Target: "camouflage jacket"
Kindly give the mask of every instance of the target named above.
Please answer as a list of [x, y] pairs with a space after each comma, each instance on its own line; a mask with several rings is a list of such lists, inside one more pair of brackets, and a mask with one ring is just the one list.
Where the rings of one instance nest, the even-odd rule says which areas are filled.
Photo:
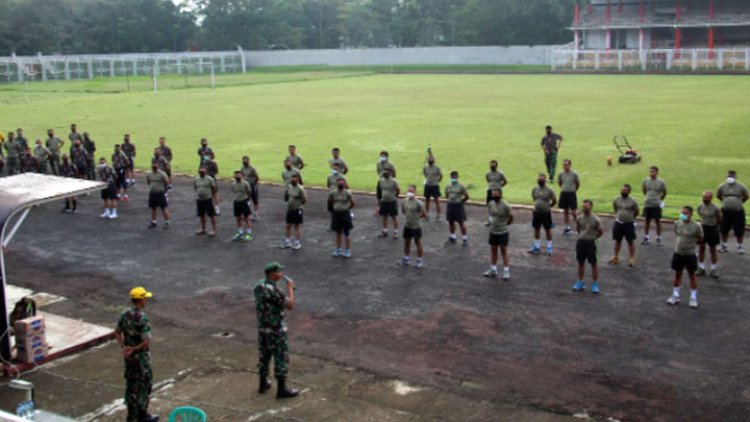
[[115, 331], [123, 335], [125, 347], [133, 347], [140, 344], [151, 336], [151, 325], [150, 320], [146, 314], [141, 310], [134, 306], [121, 314]]
[[286, 332], [285, 308], [286, 298], [284, 293], [278, 288], [274, 282], [266, 278], [259, 281], [254, 289], [258, 326], [259, 331], [266, 332]]

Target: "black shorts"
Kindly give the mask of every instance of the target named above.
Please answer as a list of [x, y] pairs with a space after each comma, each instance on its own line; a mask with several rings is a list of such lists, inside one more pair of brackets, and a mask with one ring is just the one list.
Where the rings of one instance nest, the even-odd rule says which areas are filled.
[[660, 220], [662, 217], [662, 208], [660, 207], [645, 207], [644, 210], [644, 217], [649, 220]]
[[490, 233], [488, 242], [490, 246], [495, 246], [506, 247], [509, 242], [509, 232], [500, 234]]
[[709, 246], [717, 246], [720, 242], [720, 235], [718, 226], [714, 225], [703, 225], [702, 227], [704, 234], [704, 239], [703, 243]]
[[462, 223], [466, 221], [466, 215], [465, 208], [463, 203], [448, 203], [446, 213], [447, 221], [451, 223]]
[[425, 185], [424, 188], [424, 197], [427, 199], [432, 198], [439, 199], [442, 197], [440, 187], [439, 185]]
[[687, 270], [689, 274], [695, 273], [698, 267], [698, 260], [696, 254], [684, 255], [674, 253], [672, 258], [671, 267], [674, 271], [680, 272], [684, 270]]
[[592, 265], [596, 265], [598, 261], [598, 257], [597, 244], [596, 240], [587, 240], [579, 239], [576, 243], [576, 257], [579, 264], [582, 265], [587, 261]]
[[733, 230], [736, 236], [741, 236], [745, 234], [746, 216], [744, 209], [741, 211], [732, 211], [722, 208], [722, 219], [720, 231], [722, 235], [728, 235], [731, 230]]
[[420, 240], [422, 237], [422, 229], [420, 228], [416, 229], [405, 227], [404, 226], [403, 233], [403, 238], [406, 240], [414, 239], [416, 241]]
[[620, 241], [625, 238], [628, 243], [632, 243], [636, 239], [635, 226], [634, 222], [624, 223], [616, 221], [613, 228], [613, 240]]
[[133, 170], [134, 168], [134, 158], [131, 156], [126, 155], [128, 159], [128, 163], [125, 165], [125, 169], [129, 170]]
[[381, 201], [380, 206], [380, 215], [384, 217], [388, 217], [389, 216], [394, 217], [398, 216], [398, 201], [386, 202]]
[[233, 205], [234, 211], [234, 217], [249, 217], [251, 213], [249, 205], [247, 199], [242, 201], [234, 201]]
[[206, 216], [213, 217], [216, 215], [212, 197], [207, 199], [199, 199], [196, 201], [197, 207], [197, 216], [202, 217]]
[[352, 219], [350, 211], [333, 211], [331, 214], [331, 225], [330, 227], [332, 231], [337, 232], [341, 231], [347, 234], [353, 227]]
[[111, 184], [101, 191], [101, 199], [104, 200], [114, 200], [118, 199], [117, 190], [117, 189], [114, 184]]
[[578, 206], [577, 193], [575, 192], [561, 192], [558, 204], [559, 208], [565, 210], [565, 209], [572, 210], [577, 210]]
[[489, 204], [493, 199], [492, 191], [491, 189], [487, 189], [486, 194], [486, 204]]
[[303, 224], [303, 212], [302, 208], [297, 210], [288, 210], [286, 216], [286, 225], [299, 225]]
[[118, 189], [123, 188], [121, 189], [126, 189], [127, 187], [127, 183], [125, 175], [125, 170], [123, 169], [120, 171], [116, 171], [116, 177], [115, 184]]
[[258, 205], [258, 189], [257, 185], [251, 185], [251, 193], [250, 198], [253, 204], [256, 206]]
[[166, 194], [163, 192], [150, 192], [149, 195], [148, 204], [149, 208], [154, 209], [159, 208], [164, 209], [168, 207], [168, 204]]
[[537, 213], [539, 212], [533, 212], [532, 221], [532, 226], [534, 229], [538, 229], [542, 227], [546, 230], [551, 229], [552, 225], [552, 219], [551, 212]]

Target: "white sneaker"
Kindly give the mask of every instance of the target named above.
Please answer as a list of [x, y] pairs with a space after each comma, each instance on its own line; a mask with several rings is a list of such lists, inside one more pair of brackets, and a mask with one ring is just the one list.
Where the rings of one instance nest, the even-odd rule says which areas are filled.
[[677, 305], [680, 301], [680, 297], [678, 296], [672, 295], [667, 301], [668, 304], [671, 305]]
[[110, 219], [117, 219], [118, 217], [117, 212], [115, 209], [109, 216]]
[[698, 303], [696, 298], [692, 298], [692, 296], [689, 302], [689, 307], [692, 308], [698, 308]]
[[298, 250], [302, 248], [302, 245], [300, 241], [295, 241], [293, 247], [292, 245], [292, 250]]
[[419, 269], [423, 268], [424, 265], [422, 260], [421, 259], [417, 259], [416, 261], [415, 268]]
[[109, 218], [110, 216], [109, 210], [108, 209], [104, 211], [100, 216], [100, 218]]
[[292, 245], [290, 241], [284, 240], [281, 243], [280, 248], [283, 249], [287, 249], [291, 247]]
[[490, 269], [486, 271], [483, 275], [485, 276], [483, 277], [496, 277], [498, 274], [497, 270], [490, 268]]
[[504, 269], [503, 272], [503, 280], [509, 280], [510, 278], [510, 270], [508, 269]]
[[744, 255], [745, 251], [744, 246], [742, 244], [738, 244], [736, 249], [738, 254], [743, 255]]

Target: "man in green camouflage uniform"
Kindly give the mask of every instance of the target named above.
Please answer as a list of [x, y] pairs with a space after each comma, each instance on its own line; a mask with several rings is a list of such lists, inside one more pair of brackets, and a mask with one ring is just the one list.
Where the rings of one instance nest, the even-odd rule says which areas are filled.
[[[295, 286], [294, 282], [283, 274], [284, 267], [279, 262], [269, 262], [265, 268], [265, 277], [256, 284], [254, 291], [258, 325], [259, 369], [259, 393], [264, 393], [271, 388], [271, 384], [268, 380], [271, 357], [274, 361], [274, 373], [278, 383], [276, 399], [296, 397], [299, 392], [294, 389], [286, 389], [286, 382], [289, 360], [287, 327], [285, 317], [285, 310], [293, 310], [295, 303], [295, 298], [294, 294]], [[287, 295], [278, 288], [276, 283], [283, 279], [287, 284]]]
[[152, 298], [152, 293], [141, 287], [136, 287], [129, 292], [133, 306], [121, 314], [115, 332], [117, 340], [121, 347], [125, 365], [125, 375], [126, 383], [125, 402], [128, 411], [127, 422], [155, 422], [159, 420], [158, 416], [152, 416], [147, 413], [152, 386], [153, 376], [150, 361], [149, 349], [151, 337], [151, 326], [149, 318], [144, 311], [147, 299]]
[[49, 169], [51, 174], [55, 175], [59, 175], [59, 169], [61, 158], [61, 150], [65, 143], [61, 139], [56, 136], [53, 129], [48, 129], [48, 138], [45, 145], [51, 152], [51, 157], [49, 161], [50, 165]]
[[562, 136], [553, 132], [552, 127], [548, 125], [546, 128], [546, 133], [540, 142], [545, 155], [545, 164], [548, 170], [549, 178], [550, 182], [554, 182], [557, 162], [557, 157], [563, 138]]

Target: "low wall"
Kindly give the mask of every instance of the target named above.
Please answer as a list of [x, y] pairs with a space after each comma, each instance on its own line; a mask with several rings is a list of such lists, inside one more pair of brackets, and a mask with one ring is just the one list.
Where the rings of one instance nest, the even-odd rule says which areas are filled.
[[259, 51], [245, 51], [247, 65], [251, 67], [310, 65], [349, 66], [445, 65], [551, 65], [551, 51], [554, 46], [517, 46], [495, 47], [443, 47], [409, 48], [351, 49]]

